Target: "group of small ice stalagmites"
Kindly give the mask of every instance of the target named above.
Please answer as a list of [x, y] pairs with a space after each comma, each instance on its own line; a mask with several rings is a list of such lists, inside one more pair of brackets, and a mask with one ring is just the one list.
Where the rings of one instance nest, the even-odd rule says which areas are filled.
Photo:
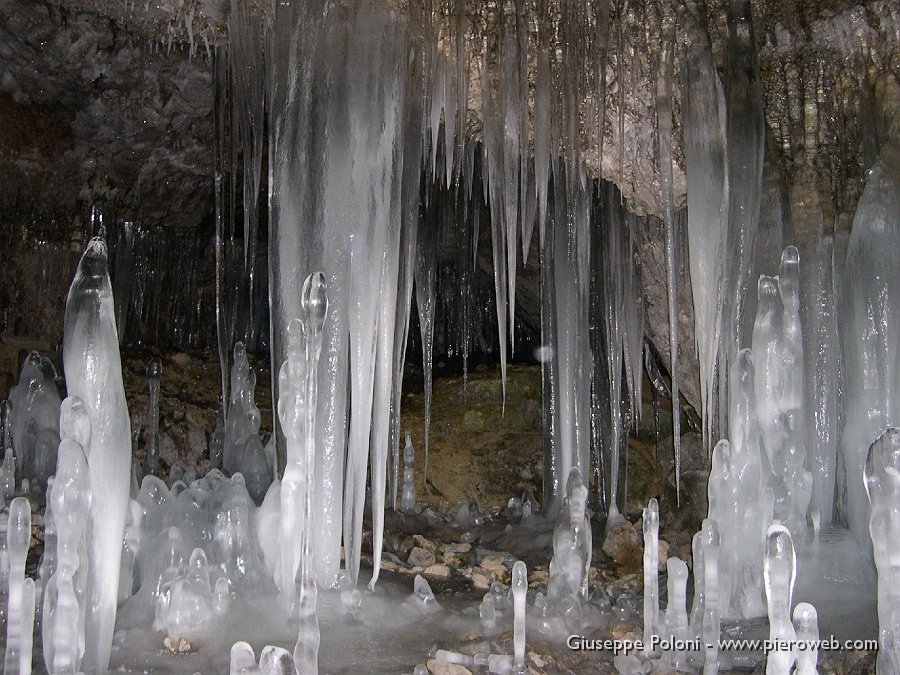
[[[675, 556], [667, 559], [667, 581], [668, 603], [666, 612], [660, 612], [658, 597], [658, 540], [659, 512], [656, 500], [652, 499], [643, 513], [644, 546], [644, 629], [642, 642], [645, 657], [660, 658], [665, 666], [678, 670], [701, 668], [704, 675], [715, 675], [723, 665], [718, 648], [721, 632], [721, 583], [720, 565], [722, 549], [719, 528], [715, 520], [707, 518], [693, 540], [694, 594], [689, 616], [686, 610], [687, 564]], [[811, 604], [800, 602], [791, 610], [796, 571], [796, 558], [792, 536], [787, 527], [775, 520], [766, 531], [762, 564], [769, 625], [769, 641], [776, 647], [767, 654], [767, 675], [813, 675], [817, 673], [818, 641], [817, 612]], [[635, 654], [626, 654], [615, 657], [615, 664], [620, 673], [631, 675], [645, 672], [644, 665]], [[666, 645], [671, 648], [659, 649], [652, 645]], [[702, 649], [693, 649], [694, 644], [702, 645]]]

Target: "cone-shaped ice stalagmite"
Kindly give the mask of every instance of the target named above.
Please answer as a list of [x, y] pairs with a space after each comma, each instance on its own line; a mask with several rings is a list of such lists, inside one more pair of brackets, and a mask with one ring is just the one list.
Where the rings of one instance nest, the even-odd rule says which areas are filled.
[[897, 565], [894, 548], [900, 539], [900, 430], [892, 427], [888, 429], [870, 446], [865, 467], [865, 487], [871, 504], [870, 529], [874, 550], [874, 556], [878, 577], [878, 590], [879, 648], [877, 666], [879, 672], [900, 672], [900, 651], [898, 637], [900, 633], [900, 569]]
[[89, 568], [86, 600], [89, 608], [86, 626], [86, 650], [83, 665], [84, 672], [104, 672], [108, 666], [115, 620], [122, 545], [129, 494], [129, 485], [132, 456], [129, 416], [124, 391], [112, 292], [107, 269], [107, 249], [102, 239], [94, 238], [89, 243], [79, 265], [67, 298], [64, 326], [64, 362], [68, 393], [81, 399], [86, 407], [91, 424], [90, 446], [85, 447], [91, 484], [104, 486], [93, 495], [88, 530]]
[[766, 675], [789, 675], [796, 657], [795, 632], [791, 617], [792, 597], [796, 575], [796, 558], [791, 534], [787, 528], [776, 522], [769, 526], [766, 536], [764, 567], [765, 587], [768, 607], [769, 627], [769, 639], [773, 642], [777, 640], [779, 648], [771, 650], [767, 656]]

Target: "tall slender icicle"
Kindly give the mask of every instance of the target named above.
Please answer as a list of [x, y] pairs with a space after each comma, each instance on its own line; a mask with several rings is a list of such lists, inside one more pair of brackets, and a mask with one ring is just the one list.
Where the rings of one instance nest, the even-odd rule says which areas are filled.
[[[265, 80], [263, 42], [264, 38], [263, 11], [256, 11], [246, 2], [234, 2], [228, 18], [229, 51], [232, 113], [235, 120], [236, 141], [240, 146], [242, 158], [243, 195], [243, 236], [244, 270], [248, 285], [247, 291], [248, 315], [253, 316], [259, 196], [264, 136], [264, 124]], [[252, 318], [248, 325], [253, 325]]]
[[436, 195], [432, 195], [426, 214], [420, 225], [415, 273], [415, 292], [422, 346], [425, 407], [424, 432], [424, 480], [427, 481], [427, 474], [429, 451], [429, 439], [433, 385], [433, 357], [434, 327], [436, 304], [436, 281], [438, 269], [438, 245], [441, 205], [435, 202]]
[[726, 253], [720, 264], [725, 265], [725, 292], [723, 304], [721, 335], [724, 353], [720, 352], [720, 372], [725, 376], [730, 361], [740, 347], [741, 331], [745, 298], [750, 287], [750, 271], [757, 234], [761, 198], [765, 129], [762, 96], [749, 0], [732, 0], [728, 15], [729, 37], [727, 42], [725, 78], [728, 202]]
[[711, 445], [712, 438], [719, 335], [720, 300], [724, 286], [725, 223], [728, 211], [726, 172], [724, 99], [705, 29], [698, 24], [699, 18], [687, 21], [686, 28], [692, 35], [687, 41], [682, 61], [682, 107], [687, 189], [689, 256], [695, 320], [696, 345], [699, 361], [703, 425], [707, 444]]
[[676, 275], [676, 239], [673, 196], [672, 173], [672, 88], [674, 59], [673, 42], [662, 50], [662, 54], [657, 81], [657, 110], [660, 172], [663, 197], [664, 215], [666, 231], [666, 267], [668, 298], [669, 335], [673, 430], [673, 441], [675, 460], [676, 497], [680, 504], [680, 479], [681, 463], [680, 440], [680, 403], [678, 381], [678, 317]]
[[95, 237], [88, 244], [67, 297], [64, 326], [64, 361], [68, 393], [81, 399], [87, 408], [92, 428], [90, 446], [86, 450], [91, 484], [104, 488], [93, 493], [88, 530], [89, 565], [86, 602], [91, 609], [86, 623], [86, 649], [83, 668], [87, 672], [102, 672], [108, 669], [115, 619], [122, 546], [128, 502], [132, 456], [129, 416], [124, 392], [112, 293], [107, 268], [107, 252], [105, 242]]
[[392, 390], [390, 439], [391, 463], [391, 501], [394, 509], [398, 504], [398, 474], [400, 470], [400, 423], [402, 379], [406, 353], [416, 259], [418, 233], [420, 181], [422, 172], [422, 145], [420, 141], [423, 126], [421, 85], [422, 77], [422, 57], [421, 48], [410, 50], [410, 58], [406, 66], [406, 114], [404, 120], [404, 135], [400, 215], [401, 223], [397, 299], [393, 348]]
[[488, 62], [489, 57], [486, 53], [482, 76], [482, 117], [483, 121], [482, 164], [483, 180], [490, 210], [492, 253], [495, 288], [495, 297], [498, 328], [503, 402], [502, 410], [505, 415], [507, 359], [507, 319], [508, 315], [507, 290], [506, 240], [507, 234], [505, 226], [504, 203], [502, 192], [502, 156], [503, 148], [498, 119], [500, 113], [494, 111], [493, 92], [499, 87], [496, 83], [497, 75], [494, 71], [496, 66]]

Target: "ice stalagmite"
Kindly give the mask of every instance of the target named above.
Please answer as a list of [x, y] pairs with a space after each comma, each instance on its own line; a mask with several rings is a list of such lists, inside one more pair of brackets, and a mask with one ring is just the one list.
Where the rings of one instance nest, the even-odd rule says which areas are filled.
[[720, 302], [724, 286], [725, 223], [728, 211], [726, 173], [724, 97], [717, 74], [706, 31], [690, 21], [687, 26], [692, 38], [687, 40], [682, 65], [682, 97], [685, 163], [686, 167], [690, 272], [694, 303], [696, 346], [699, 358], [700, 380], [703, 422], [707, 441], [711, 446], [716, 369], [718, 354]]
[[[84, 621], [85, 607], [75, 588], [81, 588], [88, 562], [81, 559], [80, 551], [89, 515], [92, 496], [87, 462], [81, 442], [84, 438], [84, 431], [75, 434], [83, 438], [65, 437], [61, 443], [52, 499], [58, 526], [57, 549], [57, 571], [48, 583], [43, 612], [43, 650], [45, 662], [52, 672], [78, 672], [85, 648]], [[66, 418], [79, 421], [86, 427], [89, 439], [89, 420], [81, 402], [70, 397], [63, 402], [63, 431], [67, 427]]]
[[702, 636], [705, 643], [710, 646], [706, 651], [704, 669], [704, 674], [717, 672], [718, 644], [721, 628], [719, 576], [720, 534], [720, 529], [716, 521], [710, 518], [705, 518], [702, 524], [701, 531], [701, 546], [703, 555], [704, 591], [704, 610], [702, 628]]
[[[306, 339], [306, 351], [305, 358], [307, 365], [305, 387], [305, 417], [304, 498], [301, 540], [299, 605], [299, 636], [293, 652], [294, 664], [303, 672], [316, 673], [318, 665], [319, 630], [316, 612], [317, 590], [314, 576], [312, 547], [315, 451], [315, 420], [317, 405], [317, 374], [322, 345], [323, 329], [328, 305], [324, 275], [320, 272], [307, 277], [302, 290], [302, 307], [305, 313]], [[382, 473], [382, 491], [384, 482]]]
[[279, 571], [276, 581], [284, 607], [293, 613], [296, 600], [296, 578], [302, 552], [305, 474], [308, 469], [305, 452], [306, 430], [306, 384], [308, 363], [306, 357], [306, 336], [304, 323], [297, 317], [289, 325], [287, 358], [279, 370], [279, 391], [278, 414], [285, 437], [286, 453], [286, 462], [280, 488], [280, 566], [275, 569]]
[[793, 611], [792, 620], [798, 643], [798, 654], [795, 675], [818, 675], [817, 665], [819, 636], [817, 612], [814, 606], [804, 601], [796, 605]]
[[95, 237], [88, 244], [69, 292], [65, 311], [63, 352], [68, 393], [81, 399], [85, 404], [91, 424], [90, 444], [86, 451], [91, 484], [104, 486], [93, 495], [88, 528], [89, 571], [86, 600], [90, 609], [86, 624], [86, 648], [83, 668], [87, 671], [102, 672], [108, 668], [115, 619], [120, 561], [127, 509], [132, 458], [129, 416], [125, 399], [112, 294], [107, 268], [107, 252], [105, 242]]
[[518, 669], [524, 668], [525, 661], [526, 615], [526, 596], [528, 587], [526, 566], [524, 562], [518, 561], [513, 565], [512, 576], [512, 589], [514, 608], [514, 663]]
[[878, 576], [877, 604], [879, 627], [879, 648], [877, 660], [877, 672], [900, 672], [900, 578], [900, 569], [895, 563], [895, 549], [900, 533], [900, 430], [892, 426], [875, 440], [869, 448], [865, 468], [865, 486], [871, 506], [869, 529], [874, 547], [874, 558]]
[[796, 575], [796, 558], [792, 538], [788, 529], [779, 523], [773, 523], [768, 529], [766, 536], [764, 571], [769, 623], [769, 640], [778, 641], [777, 648], [770, 651], [767, 657], [766, 668], [767, 675], [789, 675], [796, 658], [796, 634], [791, 618], [792, 597]]
[[866, 541], [868, 537], [868, 507], [861, 479], [867, 447], [889, 426], [898, 425], [900, 393], [900, 276], [897, 272], [896, 251], [900, 250], [900, 144], [894, 143], [885, 146], [877, 163], [870, 171], [854, 217], [846, 259], [846, 303], [841, 333], [846, 378], [844, 394], [845, 409], [842, 448], [844, 475], [838, 478], [845, 492], [840, 508], [858, 541]]
[[[674, 556], [667, 559], [668, 589], [668, 599], [665, 617], [665, 632], [664, 637], [674, 641], [687, 640], [689, 636], [689, 627], [686, 606], [686, 587], [688, 576], [687, 563]], [[677, 649], [668, 654], [669, 662], [675, 670], [682, 669], [686, 664], [686, 655], [683, 649]]]
[[[31, 625], [30, 618], [26, 616], [27, 595], [25, 571], [25, 564], [31, 537], [31, 505], [26, 497], [16, 497], [10, 504], [8, 523], [6, 534], [6, 548], [9, 558], [8, 605], [5, 663], [4, 672], [25, 675], [31, 670], [23, 670], [22, 666], [26, 656], [22, 651], [26, 639], [25, 632]], [[33, 580], [31, 580], [32, 604], [33, 617]], [[31, 660], [29, 652], [27, 658], [29, 665]]]
[[678, 383], [678, 318], [676, 279], [677, 272], [676, 261], [676, 240], [672, 178], [672, 89], [674, 53], [671, 44], [663, 49], [657, 83], [657, 110], [660, 172], [663, 197], [664, 216], [666, 231], [666, 267], [668, 303], [670, 361], [673, 432], [673, 444], [675, 456], [676, 499], [680, 501], [680, 473], [681, 469], [680, 436], [680, 403]]
[[741, 350], [733, 361], [731, 376], [729, 380], [729, 440], [723, 438], [714, 448], [708, 489], [710, 517], [720, 525], [722, 547], [719, 554], [718, 567], [720, 603], [719, 610], [724, 618], [748, 618], [763, 615], [762, 561], [765, 529], [772, 516], [771, 490], [767, 490], [763, 470], [761, 442], [756, 412], [757, 405], [754, 364], [750, 350]]
[[657, 500], [653, 497], [643, 512], [643, 522], [642, 526], [644, 543], [643, 562], [644, 596], [644, 616], [643, 643], [649, 652], [654, 637], [661, 634], [659, 623], [659, 596], [658, 575], [659, 553], [659, 509]]

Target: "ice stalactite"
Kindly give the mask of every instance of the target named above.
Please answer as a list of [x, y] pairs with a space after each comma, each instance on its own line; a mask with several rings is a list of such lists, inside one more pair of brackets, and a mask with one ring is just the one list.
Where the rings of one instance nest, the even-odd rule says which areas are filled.
[[418, 249], [416, 257], [415, 280], [415, 291], [422, 347], [425, 408], [424, 423], [424, 479], [427, 483], [427, 476], [433, 383], [433, 362], [434, 328], [436, 305], [436, 279], [438, 271], [438, 253], [441, 204], [433, 196], [426, 208], [425, 218], [420, 222], [420, 229], [417, 243]]
[[887, 427], [898, 423], [898, 402], [900, 398], [900, 296], [900, 275], [896, 274], [896, 256], [892, 254], [900, 248], [900, 146], [895, 143], [885, 146], [878, 161], [870, 171], [854, 217], [846, 258], [846, 296], [841, 331], [841, 342], [846, 378], [844, 384], [844, 422], [842, 442], [843, 475], [838, 478], [844, 491], [838, 507], [856, 538], [863, 543], [868, 540], [869, 510], [861, 480], [866, 449]]
[[691, 39], [686, 41], [681, 65], [683, 130], [687, 185], [688, 229], [690, 266], [695, 322], [695, 337], [699, 363], [703, 425], [706, 441], [711, 447], [714, 436], [714, 407], [720, 330], [719, 326], [720, 306], [725, 287], [723, 264], [725, 257], [725, 231], [728, 206], [726, 170], [724, 97], [706, 32], [692, 20], [686, 26], [691, 33]]
[[494, 90], [498, 88], [497, 80], [496, 65], [485, 63], [482, 74], [482, 116], [483, 120], [482, 143], [483, 183], [490, 211], [492, 256], [500, 354], [501, 378], [503, 397], [503, 410], [505, 414], [508, 337], [507, 321], [509, 316], [506, 255], [507, 247], [507, 231], [505, 226], [504, 201], [502, 192], [503, 178], [503, 146], [501, 135], [502, 111], [497, 111], [498, 104], [495, 100]]
[[[330, 586], [337, 575], [342, 520], [348, 573], [357, 578], [376, 380], [376, 361], [389, 352], [395, 358], [399, 343], [387, 333], [378, 338], [380, 317], [396, 316], [397, 297], [381, 295], [395, 277], [401, 291], [409, 288], [399, 274], [401, 256], [390, 255], [389, 247], [405, 240], [393, 230], [404, 217], [403, 200], [418, 200], [417, 180], [403, 181], [406, 159], [417, 163], [407, 141], [421, 142], [416, 123], [408, 124], [407, 87], [412, 70], [420, 67], [421, 52], [411, 47], [405, 24], [394, 14], [366, 3], [351, 8], [315, 3], [276, 7], [270, 53], [271, 120], [270, 125], [270, 288], [272, 292], [273, 361], [283, 361], [286, 325], [300, 314], [295, 295], [302, 276], [317, 268], [324, 272], [329, 290], [329, 311], [325, 323], [317, 423], [318, 449], [315, 542], [319, 581]], [[395, 373], [395, 365], [385, 363], [377, 397], [388, 397], [386, 373]], [[305, 171], [310, 164], [324, 167], [320, 173]], [[345, 442], [349, 438], [345, 473], [343, 463]], [[373, 68], [372, 54], [380, 54]], [[373, 467], [382, 476], [385, 469]]]
[[680, 432], [680, 402], [678, 382], [678, 315], [676, 278], [677, 274], [676, 259], [676, 240], [672, 175], [672, 87], [674, 63], [673, 43], [663, 48], [657, 81], [657, 108], [659, 161], [666, 233], [666, 267], [668, 307], [671, 386], [676, 495], [676, 499], [680, 503], [681, 471]]
[[238, 2], [232, 4], [228, 17], [230, 96], [235, 136], [233, 143], [240, 147], [242, 157], [243, 219], [243, 244], [244, 268], [247, 281], [247, 313], [251, 318], [254, 314], [254, 290], [256, 279], [256, 248], [259, 213], [258, 209], [264, 141], [265, 71], [263, 44], [265, 39], [264, 12], [253, 11], [250, 5]]
[[420, 140], [423, 125], [421, 88], [422, 56], [413, 50], [406, 68], [406, 112], [403, 131], [403, 166], [400, 190], [400, 228], [397, 298], [392, 359], [390, 448], [392, 469], [389, 475], [391, 482], [391, 504], [396, 509], [398, 500], [398, 474], [400, 470], [400, 422], [403, 367], [405, 362], [418, 244], [419, 214], [419, 202], [422, 156], [422, 144]]
[[144, 469], [144, 474], [156, 474], [158, 470], [159, 458], [159, 404], [161, 369], [161, 363], [159, 358], [153, 358], [148, 365], [146, 377], [149, 396], [149, 403], [147, 432], [147, 442], [146, 459]]
[[767, 601], [769, 624], [769, 639], [778, 646], [767, 654], [766, 673], [770, 675], [789, 675], [797, 655], [796, 641], [797, 637], [791, 618], [791, 609], [796, 573], [796, 557], [790, 531], [781, 524], [773, 524], [768, 527], [766, 537], [764, 567], [765, 589]]
[[871, 507], [869, 529], [873, 544], [874, 558], [878, 575], [877, 604], [879, 631], [879, 648], [877, 660], [878, 672], [897, 672], [900, 667], [900, 648], [897, 643], [900, 632], [900, 617], [897, 612], [900, 605], [900, 570], [891, 560], [891, 551], [900, 530], [900, 514], [897, 509], [900, 502], [900, 430], [892, 426], [876, 439], [869, 448], [864, 471], [865, 487]]
[[129, 418], [124, 392], [112, 293], [108, 274], [106, 244], [96, 237], [90, 241], [79, 265], [67, 299], [64, 326], [64, 364], [69, 395], [79, 397], [86, 406], [92, 429], [89, 446], [86, 450], [91, 484], [104, 486], [93, 495], [88, 528], [89, 570], [86, 601], [92, 609], [86, 621], [85, 670], [102, 671], [108, 667], [116, 614], [120, 561], [128, 500], [132, 457]]
[[726, 287], [721, 318], [722, 361], [721, 372], [727, 375], [731, 360], [740, 347], [745, 298], [748, 292], [752, 292], [750, 272], [757, 235], [762, 187], [765, 124], [762, 95], [751, 11], [750, 0], [732, 0], [728, 10], [728, 39], [726, 45], [724, 90], [726, 106], [726, 127], [728, 204], [726, 246], [727, 257], [719, 263], [725, 266]]

